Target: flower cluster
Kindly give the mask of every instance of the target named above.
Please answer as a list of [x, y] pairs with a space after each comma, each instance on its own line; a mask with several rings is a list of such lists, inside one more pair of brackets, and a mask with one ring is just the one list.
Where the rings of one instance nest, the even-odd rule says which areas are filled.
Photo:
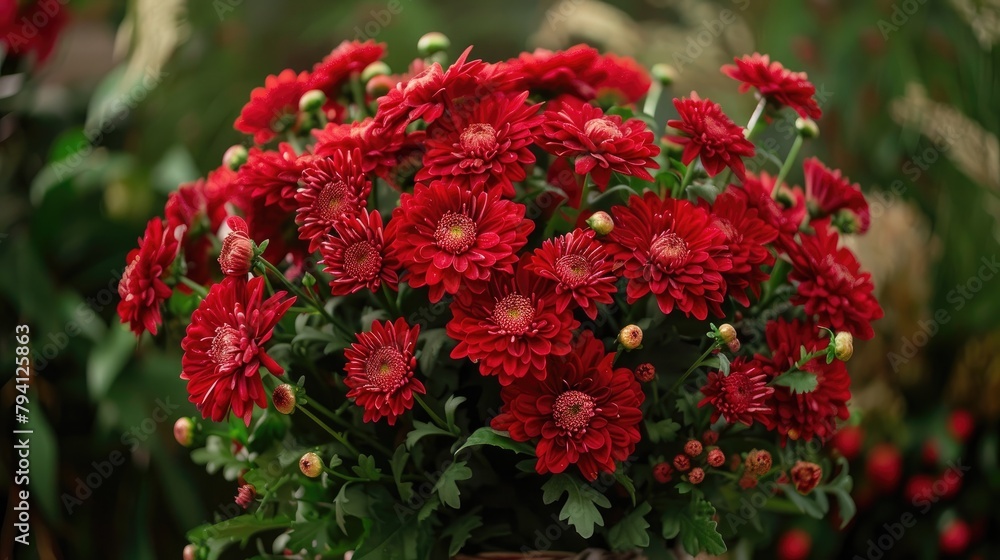
[[[716, 103], [693, 92], [674, 101], [675, 117], [641, 114], [636, 102], [668, 92], [636, 62], [581, 46], [557, 52], [540, 50], [495, 63], [474, 59], [470, 48], [447, 65], [444, 37], [431, 34], [421, 41], [422, 56], [397, 75], [383, 62], [384, 44], [346, 41], [308, 71], [283, 70], [254, 91], [234, 124], [254, 145], [232, 147], [220, 168], [171, 194], [163, 218], [151, 220], [121, 279], [119, 314], [137, 336], [184, 324], [182, 372], [191, 401], [204, 418], [223, 422], [230, 414], [248, 428], [251, 454], [286, 430], [306, 453], [292, 476], [306, 489], [277, 501], [322, 499], [334, 482], [384, 484], [408, 501], [407, 462], [434, 458], [443, 439], [449, 458], [459, 446], [492, 445], [532, 456], [533, 471], [563, 488], [611, 473], [627, 488], [655, 480], [658, 492], [676, 493], [672, 473], [685, 485], [723, 484], [729, 456], [744, 490], [771, 473], [772, 455], [739, 447], [747, 430], [784, 448], [780, 465], [803, 495], [822, 490], [823, 470], [797, 453], [796, 440], [828, 440], [847, 417], [851, 383], [844, 362], [853, 351], [853, 338], [870, 339], [881, 312], [871, 279], [839, 237], [866, 231], [871, 218], [860, 188], [813, 157], [802, 165], [804, 188], [785, 182], [809, 125], [775, 176], [752, 165], [754, 132], [789, 108], [805, 118], [821, 116], [809, 80], [756, 53], [722, 70], [760, 97], [752, 123], [743, 128]], [[514, 481], [504, 462], [472, 465], [471, 459], [451, 464], [433, 485], [441, 504], [458, 508], [459, 484], [480, 468], [495, 469], [500, 480]], [[241, 507], [274, 503], [267, 476], [256, 471], [236, 494]], [[345, 532], [344, 514], [362, 516], [343, 485], [337, 498], [337, 521]], [[700, 339], [690, 334], [711, 318], [732, 320]], [[593, 519], [570, 518], [581, 534], [593, 534]], [[299, 409], [322, 431], [310, 438], [300, 421]], [[560, 494], [545, 483], [545, 502]], [[443, 514], [428, 506], [418, 518]], [[666, 454], [678, 437], [684, 450]], [[347, 462], [355, 474], [336, 470]]]

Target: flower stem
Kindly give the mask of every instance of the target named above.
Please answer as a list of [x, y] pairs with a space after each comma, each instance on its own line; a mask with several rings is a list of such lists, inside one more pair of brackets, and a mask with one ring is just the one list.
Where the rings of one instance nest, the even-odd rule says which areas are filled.
[[424, 410], [439, 427], [448, 432], [452, 432], [445, 421], [429, 407], [420, 395], [414, 394], [414, 399]]
[[672, 190], [671, 197], [678, 200], [682, 195], [685, 189], [690, 183], [693, 177], [693, 173], [695, 165], [694, 160], [688, 166], [682, 179]]
[[745, 138], [749, 140], [754, 133], [757, 124], [764, 111], [766, 104], [766, 98], [761, 97], [757, 105], [746, 126], [744, 133]]
[[703, 353], [673, 385], [667, 395], [674, 393], [683, 383], [690, 374], [703, 364], [701, 363], [716, 349], [721, 345], [716, 341]]
[[643, 109], [643, 113], [652, 117], [655, 117], [655, 111], [657, 107], [664, 88], [659, 82], [654, 81], [644, 102]]
[[788, 174], [792, 166], [796, 160], [799, 152], [804, 141], [804, 138], [800, 133], [796, 138], [777, 177], [771, 194], [772, 198], [776, 198], [780, 186]]
[[360, 454], [358, 450], [353, 445], [349, 443], [344, 435], [334, 430], [303, 406], [297, 404], [296, 408], [306, 415], [327, 432], [336, 440], [347, 448], [349, 452], [356, 456]]
[[814, 359], [821, 356], [825, 356], [827, 353], [827, 349], [825, 347], [821, 349], [806, 355], [797, 362], [794, 367], [798, 370], [800, 369], [809, 362]]
[[402, 314], [398, 304], [396, 298], [386, 283], [382, 283], [382, 295], [385, 301], [385, 304], [389, 311], [396, 317], [400, 317]]
[[[349, 422], [339, 417], [338, 413], [331, 411], [324, 406], [319, 404], [314, 398], [309, 398], [308, 404], [337, 424], [342, 426], [346, 431], [356, 427]], [[375, 439], [362, 432], [356, 432], [353, 434], [363, 439], [370, 445], [376, 448], [388, 456], [392, 456], [392, 451], [387, 447]]]
[[364, 90], [361, 82], [359, 73], [356, 72], [351, 75], [350, 82], [351, 91], [358, 107], [361, 121], [368, 116], [369, 111], [366, 102]]
[[346, 337], [349, 341], [354, 335], [344, 324], [328, 312], [322, 304], [289, 281], [282, 272], [269, 262], [262, 258], [257, 260], [266, 271], [270, 271], [281, 280], [284, 286], [302, 301], [310, 305]]
[[179, 276], [179, 282], [190, 288], [194, 292], [204, 299], [207, 296], [208, 292], [205, 287], [198, 283], [185, 276]]

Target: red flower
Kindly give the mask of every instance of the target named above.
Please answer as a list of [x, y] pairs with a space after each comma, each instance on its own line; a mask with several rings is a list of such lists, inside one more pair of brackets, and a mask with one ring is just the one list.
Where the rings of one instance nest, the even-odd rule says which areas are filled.
[[292, 69], [286, 69], [276, 76], [270, 75], [266, 77], [264, 87], [259, 87], [252, 90], [250, 100], [242, 109], [234, 124], [236, 130], [254, 136], [254, 143], [264, 144], [289, 127], [294, 123], [294, 116], [297, 112], [300, 97], [309, 89], [309, 75], [306, 71], [297, 75]]
[[790, 479], [796, 490], [800, 494], [807, 495], [818, 486], [822, 478], [822, 470], [820, 466], [811, 462], [801, 461], [797, 461], [794, 466], [790, 469]]
[[356, 149], [351, 152], [343, 150], [336, 150], [331, 157], [314, 158], [302, 172], [301, 186], [295, 194], [294, 200], [298, 207], [295, 220], [299, 227], [299, 238], [309, 241], [309, 252], [316, 251], [332, 227], [340, 221], [366, 207], [368, 197], [371, 190], [371, 184], [361, 167], [361, 151]]
[[627, 206], [618, 205], [612, 209], [616, 224], [609, 236], [609, 248], [616, 262], [624, 262], [623, 275], [628, 278], [627, 299], [631, 304], [652, 291], [662, 312], [669, 315], [675, 307], [687, 315], [704, 320], [710, 310], [717, 316], [725, 316], [720, 307], [727, 291], [723, 273], [731, 271], [733, 264], [727, 248], [725, 234], [712, 223], [711, 217], [705, 209], [697, 207], [688, 201], [673, 199], [661, 200], [653, 192], [646, 192], [643, 198], [632, 196]]
[[738, 92], [745, 93], [753, 86], [770, 103], [779, 107], [784, 106], [792, 107], [801, 117], [819, 119], [822, 113], [814, 98], [815, 88], [808, 80], [805, 72], [792, 72], [786, 69], [777, 61], [771, 62], [769, 56], [755, 53], [741, 58], [734, 58], [735, 65], [724, 65], [721, 70], [726, 75], [741, 82]]
[[797, 284], [797, 292], [790, 300], [793, 305], [802, 305], [808, 315], [815, 316], [818, 323], [835, 331], [846, 331], [860, 339], [867, 340], [875, 336], [870, 322], [882, 317], [884, 313], [873, 293], [874, 289], [869, 273], [861, 271], [860, 265], [853, 253], [846, 247], [838, 247], [838, 236], [829, 226], [827, 221], [813, 222], [815, 235], [800, 234], [801, 245], [793, 247], [789, 254], [793, 266], [788, 278]]
[[[209, 173], [207, 179], [202, 179], [182, 185], [168, 196], [165, 211], [166, 220], [169, 228], [183, 234], [181, 240], [183, 256], [186, 268], [186, 276], [197, 283], [206, 284], [210, 282], [214, 266], [209, 257], [212, 250], [212, 236], [218, 232], [230, 212], [229, 205], [242, 210], [246, 205], [243, 197], [239, 195], [235, 179], [237, 174], [225, 166], [221, 166]], [[180, 290], [187, 290], [187, 286], [180, 286]]]
[[635, 103], [647, 94], [651, 85], [651, 78], [645, 68], [630, 57], [620, 57], [609, 52], [601, 57], [598, 67], [606, 73], [606, 77], [596, 84], [596, 96], [603, 99], [606, 95], [611, 97], [615, 103], [623, 105]]
[[322, 259], [326, 272], [332, 275], [333, 279], [330, 284], [333, 295], [346, 295], [364, 289], [376, 291], [384, 284], [393, 290], [397, 290], [399, 263], [395, 256], [392, 243], [384, 240], [381, 215], [376, 211], [369, 212], [363, 208], [359, 213], [344, 218], [334, 224], [334, 234], [326, 237], [321, 247]]
[[718, 372], [709, 373], [706, 385], [700, 391], [706, 396], [698, 403], [699, 408], [709, 403], [712, 407], [711, 423], [716, 422], [721, 415], [730, 424], [741, 423], [751, 426], [755, 420], [772, 429], [774, 425], [774, 411], [770, 405], [770, 398], [774, 391], [767, 383], [767, 376], [756, 362], [738, 356], [731, 362], [729, 375]]
[[361, 72], [370, 64], [379, 60], [385, 55], [386, 45], [370, 40], [364, 42], [344, 40], [335, 49], [314, 66], [308, 80], [308, 89], [317, 89], [322, 91], [331, 99], [337, 99], [343, 86], [352, 74]]
[[741, 204], [756, 210], [760, 218], [779, 232], [775, 242], [776, 247], [783, 252], [787, 252], [788, 248], [795, 244], [794, 238], [806, 215], [804, 196], [800, 189], [779, 188], [779, 200], [772, 199], [772, 192], [776, 178], [763, 171], [759, 177], [749, 174], [741, 187], [731, 185], [727, 190], [737, 196]]
[[0, 12], [0, 42], [11, 57], [26, 56], [30, 51], [35, 53], [37, 64], [41, 65], [50, 57], [66, 24], [69, 20], [68, 10], [63, 2], [30, 1], [22, 3], [18, 13], [18, 1], [6, 1]]
[[570, 353], [572, 330], [579, 326], [570, 310], [557, 311], [554, 283], [526, 270], [528, 256], [524, 256], [513, 274], [494, 273], [484, 294], [478, 295], [469, 290], [462, 290], [457, 293], [451, 307], [453, 317], [446, 327], [447, 334], [459, 343], [451, 352], [451, 358], [458, 359], [466, 357], [478, 363], [481, 374], [498, 376], [501, 385], [508, 385], [516, 379], [531, 375], [540, 379], [546, 375], [546, 363], [550, 356], [558, 356]]
[[758, 211], [744, 203], [737, 194], [730, 190], [719, 195], [711, 207], [712, 217], [715, 224], [726, 236], [726, 244], [732, 256], [733, 268], [722, 275], [728, 287], [728, 295], [744, 306], [749, 306], [749, 299], [746, 293], [748, 288], [755, 296], [759, 298], [761, 283], [769, 279], [769, 274], [762, 270], [762, 266], [772, 266], [775, 261], [775, 256], [767, 246], [777, 238], [778, 231], [758, 217]]
[[139, 246], [127, 255], [127, 265], [118, 284], [118, 292], [121, 300], [116, 308], [122, 323], [128, 323], [130, 328], [138, 338], [145, 329], [155, 336], [162, 321], [160, 306], [172, 293], [171, 288], [165, 284], [162, 278], [169, 270], [178, 253], [179, 242], [174, 229], [165, 225], [163, 220], [157, 217], [148, 222], [144, 235], [138, 240]]
[[[786, 386], [776, 386], [771, 403], [776, 412], [776, 427], [782, 438], [811, 440], [815, 437], [825, 441], [836, 433], [836, 419], [846, 420], [849, 416], [846, 404], [850, 397], [850, 380], [844, 362], [837, 360], [827, 364], [825, 359], [817, 358], [806, 363], [801, 369], [818, 377], [816, 390], [806, 393], [794, 393]], [[809, 354], [827, 346], [829, 339], [819, 336], [819, 329], [811, 323], [781, 319], [767, 324], [766, 339], [771, 352], [771, 358], [758, 354], [755, 358], [767, 374], [772, 379], [793, 368], [801, 356], [799, 351], [803, 346]]]
[[250, 272], [254, 257], [254, 249], [246, 222], [238, 216], [232, 216], [226, 221], [231, 231], [224, 239], [222, 245], [218, 262], [223, 273], [228, 276], [245, 277]]
[[357, 333], [357, 341], [344, 351], [347, 359], [345, 385], [350, 389], [346, 396], [364, 408], [363, 422], [376, 422], [385, 417], [390, 425], [394, 425], [398, 417], [414, 406], [414, 394], [425, 394], [426, 390], [422, 382], [414, 377], [416, 362], [414, 352], [420, 326], [410, 327], [401, 317], [394, 322], [373, 322], [370, 332]]
[[613, 368], [614, 353], [606, 354], [603, 343], [586, 330], [568, 355], [550, 360], [548, 374], [541, 378], [527, 377], [515, 381], [501, 390], [502, 412], [490, 422], [494, 429], [508, 431], [512, 439], [522, 442], [536, 440], [536, 471], [540, 474], [564, 472], [569, 466], [575, 464], [583, 476], [590, 481], [596, 480], [600, 472], [615, 472], [617, 461], [624, 461], [633, 453], [640, 438], [639, 425], [643, 418], [639, 407], [645, 398], [641, 388], [627, 368]]
[[418, 183], [412, 196], [404, 192], [388, 226], [394, 232], [399, 258], [408, 273], [407, 281], [412, 288], [429, 286], [431, 303], [439, 301], [445, 293], [455, 294], [463, 287], [481, 293], [492, 274], [511, 271], [517, 259], [516, 252], [525, 245], [534, 223], [524, 218], [525, 206], [502, 198], [499, 190], [472, 192], [457, 185], [437, 182], [429, 187]]
[[575, 158], [575, 172], [580, 175], [591, 174], [595, 182], [601, 190], [605, 189], [613, 172], [648, 180], [653, 180], [646, 168], [656, 169], [660, 166], [651, 158], [659, 153], [659, 149], [654, 143], [654, 137], [643, 122], [637, 119], [630, 119], [624, 122], [619, 115], [606, 115], [600, 108], [584, 103], [567, 99], [561, 103], [557, 102], [550, 103], [543, 122], [540, 143], [544, 149], [555, 155]]
[[373, 173], [385, 180], [394, 188], [400, 190], [404, 180], [412, 177], [420, 166], [423, 155], [425, 132], [417, 131], [409, 133], [378, 130], [372, 117], [364, 120], [347, 124], [330, 123], [323, 130], [314, 130], [313, 134], [317, 139], [313, 151], [316, 156], [329, 156], [340, 150], [349, 151], [360, 150], [362, 170], [366, 173]]
[[292, 212], [298, 207], [294, 198], [298, 187], [298, 182], [310, 158], [298, 156], [292, 146], [287, 143], [280, 143], [277, 151], [261, 149], [254, 147], [250, 149], [247, 161], [239, 170], [236, 181], [253, 199], [262, 201], [266, 206], [275, 206], [284, 212]]
[[[568, 95], [583, 101], [589, 101], [597, 97], [599, 87], [607, 87], [612, 85], [609, 75], [609, 64], [594, 47], [580, 44], [563, 51], [552, 51], [545, 49], [537, 49], [531, 53], [525, 52], [503, 64], [503, 68], [512, 89], [519, 91], [526, 90], [550, 99]], [[641, 90], [641, 83], [635, 83], [634, 87]]]
[[604, 245], [594, 239], [595, 233], [591, 230], [578, 229], [559, 237], [545, 240], [540, 248], [535, 250], [527, 267], [540, 276], [555, 281], [556, 309], [560, 312], [578, 305], [592, 319], [597, 318], [597, 303], [609, 304], [614, 302], [613, 296], [617, 291], [616, 285], [617, 277], [613, 271], [613, 264]]
[[684, 147], [681, 161], [687, 166], [699, 155], [708, 175], [714, 177], [727, 165], [742, 182], [746, 180], [745, 168], [742, 158], [755, 156], [754, 145], [745, 138], [743, 127], [737, 125], [724, 113], [719, 105], [707, 99], [701, 100], [693, 91], [690, 98], [674, 99], [674, 105], [678, 112], [681, 120], [669, 120], [667, 126], [679, 131], [682, 135], [668, 136], [669, 140]]
[[832, 215], [835, 224], [843, 224], [842, 231], [862, 233], [868, 230], [871, 218], [868, 204], [858, 184], [853, 184], [837, 170], [832, 170], [826, 167], [817, 158], [810, 158], [804, 162], [805, 184], [805, 194], [809, 213], [814, 218], [824, 218]]
[[259, 370], [262, 365], [273, 374], [282, 376], [284, 369], [265, 352], [264, 345], [270, 340], [274, 328], [287, 310], [295, 302], [295, 297], [285, 298], [285, 292], [279, 292], [264, 300], [265, 282], [261, 276], [246, 280], [229, 277], [214, 285], [193, 315], [181, 345], [184, 351], [181, 378], [188, 381], [189, 400], [196, 405], [202, 416], [217, 422], [222, 421], [231, 410], [249, 426], [254, 405], [267, 408], [266, 392], [261, 381]]
[[538, 105], [525, 105], [528, 93], [524, 92], [516, 97], [499, 93], [463, 107], [438, 120], [428, 129], [423, 167], [416, 175], [415, 180], [441, 179], [448, 181], [460, 180], [471, 188], [490, 188], [501, 184], [505, 196], [514, 197], [513, 182], [523, 181], [526, 177], [525, 166], [536, 162], [530, 148], [534, 141], [533, 136], [543, 117], [538, 114]]

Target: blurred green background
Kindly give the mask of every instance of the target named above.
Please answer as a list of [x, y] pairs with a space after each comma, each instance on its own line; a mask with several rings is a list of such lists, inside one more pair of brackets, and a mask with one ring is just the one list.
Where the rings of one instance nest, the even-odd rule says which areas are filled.
[[[117, 278], [147, 219], [161, 212], [166, 193], [218, 166], [226, 147], [246, 140], [231, 127], [251, 89], [282, 68], [307, 69], [343, 39], [372, 37], [389, 45], [388, 63], [397, 71], [408, 64], [418, 37], [433, 29], [449, 35], [456, 51], [472, 43], [475, 56], [497, 61], [534, 47], [562, 48], [582, 41], [644, 62], [673, 64], [679, 72], [673, 95], [695, 91], [719, 101], [736, 122], [746, 122], [756, 102], [717, 70], [735, 56], [759, 50], [795, 70], [805, 70], [817, 88], [824, 115], [819, 139], [804, 148], [861, 184], [872, 203], [873, 225], [869, 236], [849, 241], [876, 282], [886, 313], [874, 340], [860, 345], [853, 366], [856, 419], [865, 425], [867, 445], [889, 440], [914, 461], [926, 439], [941, 431], [947, 409], [971, 410], [980, 428], [967, 449], [951, 449], [976, 461], [959, 500], [943, 506], [886, 557], [936, 557], [937, 528], [949, 514], [984, 520], [982, 535], [999, 530], [989, 508], [1000, 487], [996, 425], [1000, 410], [1000, 280], [985, 280], [967, 297], [961, 290], [987, 260], [1000, 254], [1000, 74], [1000, 5], [996, 1], [662, 0], [592, 0], [475, 2], [406, 0], [273, 2], [265, 0], [72, 0], [71, 17], [50, 60], [41, 68], [6, 56], [0, 87], [0, 287], [2, 362], [13, 371], [14, 324], [30, 324], [38, 363], [31, 396], [33, 537], [29, 558], [179, 558], [185, 531], [232, 506], [233, 488], [204, 473], [173, 440], [170, 427], [179, 415], [192, 413], [179, 374], [179, 339], [137, 344], [115, 317]], [[852, 557], [882, 522], [896, 520], [906, 503], [872, 503], [844, 536], [816, 523], [815, 558]], [[12, 519], [13, 458], [7, 445], [0, 451], [6, 519]], [[0, 422], [10, 434], [15, 387], [5, 370]], [[782, 155], [793, 138], [774, 133], [763, 139]], [[8, 559], [13, 548], [9, 523], [4, 522], [0, 551]], [[656, 117], [662, 122], [672, 109], [664, 100]], [[926, 322], [942, 309], [949, 321]]]

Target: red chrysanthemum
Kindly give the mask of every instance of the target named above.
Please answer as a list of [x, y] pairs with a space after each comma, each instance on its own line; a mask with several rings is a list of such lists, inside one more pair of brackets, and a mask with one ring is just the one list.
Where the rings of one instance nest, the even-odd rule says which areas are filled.
[[390, 425], [394, 425], [398, 417], [414, 406], [414, 394], [425, 394], [425, 387], [414, 375], [416, 364], [414, 353], [420, 325], [411, 327], [400, 317], [394, 322], [373, 322], [371, 331], [357, 334], [357, 341], [344, 351], [347, 362], [345, 384], [349, 389], [347, 396], [364, 409], [363, 422], [376, 422], [385, 417]]
[[484, 294], [476, 294], [469, 290], [462, 290], [457, 293], [451, 307], [453, 317], [446, 327], [447, 334], [458, 343], [451, 353], [452, 358], [458, 359], [467, 357], [478, 363], [481, 374], [498, 376], [501, 385], [508, 385], [516, 379], [528, 376], [543, 378], [546, 373], [546, 364], [549, 357], [567, 354], [571, 348], [572, 330], [579, 326], [570, 309], [558, 311], [554, 283], [529, 271], [526, 267], [528, 256], [524, 256], [512, 274], [494, 272]]
[[[526, 52], [520, 54], [518, 58], [502, 63], [504, 74], [512, 89], [519, 91], [528, 90], [534, 94], [550, 99], [562, 96], [572, 96], [585, 102], [597, 98], [599, 87], [611, 86], [608, 65], [597, 50], [587, 45], [576, 45], [564, 51], [552, 51], [540, 48], [530, 53]], [[642, 86], [637, 83], [634, 87]]]
[[[810, 360], [800, 369], [817, 376], [817, 387], [812, 391], [805, 393], [793, 393], [789, 387], [777, 385], [771, 399], [771, 405], [776, 413], [774, 418], [776, 427], [784, 442], [785, 438], [811, 440], [815, 437], [825, 440], [835, 435], [837, 419], [845, 420], [850, 416], [846, 405], [850, 398], [850, 379], [844, 362], [836, 360], [828, 364], [823, 357]], [[796, 320], [789, 322], [782, 319], [767, 324], [765, 335], [772, 356], [756, 355], [754, 359], [759, 362], [770, 380], [792, 369], [801, 357], [801, 348], [805, 347], [806, 352], [812, 353], [827, 346], [828, 340], [813, 323]]]
[[575, 172], [581, 175], [590, 173], [600, 190], [605, 190], [612, 172], [648, 180], [653, 180], [646, 168], [656, 169], [660, 167], [652, 158], [659, 153], [659, 149], [654, 143], [654, 136], [640, 119], [630, 119], [623, 122], [619, 115], [606, 115], [599, 107], [569, 99], [562, 102], [553, 102], [545, 112], [545, 120], [542, 124], [540, 143], [547, 151], [558, 156], [575, 158]]
[[264, 300], [265, 282], [261, 276], [247, 280], [228, 276], [221, 282], [212, 286], [208, 294], [193, 314], [181, 346], [184, 351], [181, 378], [188, 381], [189, 400], [196, 405], [203, 417], [218, 422], [224, 420], [230, 410], [249, 427], [254, 405], [263, 408], [267, 406], [266, 394], [259, 371], [262, 366], [275, 375], [282, 375], [284, 370], [267, 353], [263, 346], [271, 339], [273, 330], [287, 310], [295, 302], [295, 297], [285, 298], [285, 292], [279, 292]]
[[339, 96], [340, 91], [352, 74], [361, 72], [370, 64], [380, 60], [385, 54], [386, 46], [373, 40], [362, 42], [345, 40], [319, 62], [314, 65], [308, 80], [308, 89], [315, 89], [323, 91], [329, 98], [334, 99]]
[[793, 305], [802, 305], [807, 315], [815, 317], [817, 323], [835, 331], [846, 331], [860, 339], [867, 340], [875, 336], [870, 322], [882, 317], [884, 313], [873, 293], [874, 289], [870, 273], [862, 272], [859, 263], [853, 253], [847, 247], [839, 247], [839, 238], [836, 232], [830, 227], [827, 220], [813, 222], [815, 235], [800, 234], [800, 245], [793, 247], [789, 254], [792, 266], [788, 279], [796, 284], [797, 292], [790, 300]]
[[344, 150], [349, 151], [360, 150], [362, 170], [366, 173], [373, 173], [388, 182], [393, 188], [400, 190], [404, 181], [413, 177], [422, 164], [425, 131], [403, 132], [377, 130], [374, 119], [370, 118], [347, 124], [330, 123], [324, 129], [312, 131], [317, 140], [313, 150], [316, 156], [329, 156], [338, 151]]
[[300, 97], [309, 89], [309, 75], [306, 71], [297, 75], [292, 69], [286, 69], [276, 76], [271, 74], [265, 78], [265, 85], [252, 90], [250, 100], [242, 109], [234, 124], [236, 130], [254, 136], [254, 143], [264, 144], [289, 127], [294, 123], [294, 117], [297, 112]]
[[359, 212], [343, 218], [334, 224], [332, 235], [326, 236], [321, 246], [322, 262], [326, 267], [324, 271], [333, 276], [330, 285], [333, 295], [346, 295], [364, 289], [375, 291], [384, 285], [395, 291], [398, 286], [398, 273], [400, 266], [392, 243], [384, 238], [382, 219], [378, 212], [370, 212], [363, 209]]
[[165, 283], [162, 278], [169, 270], [178, 253], [179, 241], [174, 229], [166, 225], [162, 219], [158, 217], [149, 221], [143, 236], [138, 241], [138, 248], [131, 250], [126, 259], [127, 265], [118, 284], [118, 292], [121, 299], [116, 309], [122, 323], [128, 323], [133, 333], [138, 337], [146, 330], [154, 335], [158, 333], [158, 325], [162, 323], [161, 305], [173, 292]]
[[352, 152], [337, 150], [329, 157], [315, 158], [306, 166], [301, 175], [301, 186], [296, 193], [294, 199], [298, 207], [295, 220], [299, 227], [299, 238], [309, 242], [309, 252], [316, 251], [332, 227], [344, 218], [365, 208], [371, 189], [371, 182], [364, 173], [362, 167], [360, 150], [356, 149]]
[[721, 305], [726, 293], [726, 285], [723, 274], [731, 270], [733, 265], [726, 243], [726, 236], [713, 222], [708, 212], [683, 199], [660, 200], [653, 192], [646, 192], [644, 197], [632, 196], [627, 206], [617, 205], [612, 210], [616, 224], [609, 236], [609, 248], [615, 260], [624, 264], [623, 275], [628, 279], [627, 294], [628, 303], [633, 303], [652, 291], [662, 312], [668, 314], [676, 307], [686, 315], [704, 320], [710, 311], [717, 316], [724, 316]]
[[509, 432], [511, 439], [522, 442], [536, 440], [536, 471], [540, 474], [564, 472], [570, 465], [575, 465], [587, 480], [595, 481], [600, 472], [615, 472], [617, 462], [624, 461], [632, 454], [641, 438], [639, 428], [643, 416], [639, 408], [644, 399], [644, 394], [628, 368], [613, 368], [614, 353], [605, 353], [604, 344], [589, 331], [584, 331], [568, 356], [551, 359], [545, 378], [525, 377], [501, 389], [502, 412], [490, 422], [494, 429]]
[[760, 218], [779, 232], [775, 242], [776, 247], [782, 252], [787, 252], [788, 248], [794, 244], [794, 238], [805, 218], [806, 212], [804, 193], [797, 187], [791, 190], [783, 185], [778, 192], [778, 199], [771, 198], [776, 178], [763, 171], [759, 177], [749, 173], [741, 188], [731, 184], [727, 190], [739, 198], [740, 203], [757, 211]]
[[505, 196], [514, 197], [513, 182], [523, 181], [526, 177], [525, 166], [536, 162], [530, 149], [536, 129], [544, 118], [538, 113], [538, 105], [525, 104], [528, 93], [515, 96], [497, 94], [463, 106], [437, 121], [428, 129], [425, 144], [424, 166], [414, 178], [418, 181], [441, 179], [449, 182], [458, 181], [470, 188], [490, 188], [501, 185]]
[[236, 181], [252, 199], [261, 200], [266, 206], [277, 206], [282, 212], [293, 212], [297, 207], [295, 196], [303, 170], [312, 158], [310, 156], [300, 157], [289, 143], [280, 143], [277, 150], [261, 150], [255, 147], [250, 149], [246, 163], [239, 168]]
[[399, 260], [408, 273], [406, 279], [412, 288], [428, 286], [430, 302], [438, 302], [445, 293], [455, 294], [462, 288], [480, 293], [494, 273], [510, 272], [517, 259], [516, 252], [525, 245], [535, 223], [524, 218], [525, 209], [523, 205], [502, 198], [500, 190], [472, 192], [458, 185], [437, 182], [428, 187], [417, 183], [413, 195], [404, 192], [388, 226], [395, 237]]
[[592, 319], [597, 318], [597, 303], [609, 304], [614, 302], [613, 296], [617, 291], [616, 285], [617, 277], [613, 271], [613, 263], [604, 245], [595, 239], [595, 231], [578, 229], [559, 237], [545, 240], [540, 248], [535, 250], [527, 267], [540, 276], [556, 281], [555, 292], [558, 312], [578, 306]]
[[[245, 199], [239, 192], [235, 180], [237, 174], [227, 167], [222, 166], [209, 173], [207, 179], [202, 179], [182, 185], [168, 196], [165, 212], [168, 227], [184, 234], [181, 239], [183, 256], [185, 261], [185, 276], [198, 283], [205, 284], [210, 282], [214, 264], [210, 256], [213, 246], [211, 236], [217, 233], [232, 210], [242, 210], [245, 206]], [[181, 290], [188, 289], [182, 285]]]
[[758, 216], [758, 211], [744, 203], [731, 189], [717, 197], [711, 207], [712, 217], [715, 224], [726, 236], [725, 243], [732, 256], [732, 269], [722, 274], [728, 289], [728, 295], [744, 306], [749, 306], [748, 289], [754, 296], [759, 297], [761, 284], [769, 278], [769, 274], [762, 270], [762, 266], [772, 266], [775, 261], [775, 256], [767, 246], [777, 238], [779, 232]]
[[738, 356], [731, 363], [728, 375], [721, 372], [710, 372], [706, 384], [700, 389], [704, 396], [697, 406], [712, 405], [711, 423], [716, 422], [721, 415], [730, 424], [741, 423], [751, 426], [755, 420], [772, 429], [774, 425], [774, 411], [770, 405], [774, 389], [767, 385], [767, 376], [756, 362]]
[[833, 216], [833, 221], [844, 231], [852, 233], [863, 233], [869, 229], [871, 217], [868, 204], [858, 184], [853, 184], [837, 170], [832, 170], [826, 167], [817, 158], [809, 158], [804, 163], [806, 203], [810, 214], [814, 219]]
[[741, 82], [739, 89], [740, 93], [744, 93], [755, 87], [760, 95], [770, 103], [778, 107], [787, 106], [796, 111], [801, 117], [817, 119], [821, 117], [822, 112], [814, 98], [815, 88], [804, 72], [793, 72], [786, 69], [777, 61], [771, 62], [769, 56], [756, 53], [740, 58], [734, 58], [735, 65], [724, 65], [721, 69], [722, 73]]
[[683, 146], [682, 161], [687, 166], [698, 156], [708, 174], [713, 177], [728, 166], [742, 182], [746, 179], [745, 167], [742, 158], [755, 156], [755, 146], [745, 138], [743, 127], [737, 125], [724, 113], [719, 105], [707, 99], [701, 100], [693, 91], [690, 98], [674, 99], [674, 105], [679, 114], [680, 120], [669, 120], [667, 126], [680, 132], [680, 135], [671, 135], [667, 137], [670, 141]]
[[598, 66], [606, 74], [605, 78], [596, 84], [596, 96], [602, 100], [606, 97], [610, 97], [616, 104], [630, 104], [635, 103], [647, 94], [652, 82], [646, 68], [630, 57], [621, 57], [608, 52], [600, 58]]

